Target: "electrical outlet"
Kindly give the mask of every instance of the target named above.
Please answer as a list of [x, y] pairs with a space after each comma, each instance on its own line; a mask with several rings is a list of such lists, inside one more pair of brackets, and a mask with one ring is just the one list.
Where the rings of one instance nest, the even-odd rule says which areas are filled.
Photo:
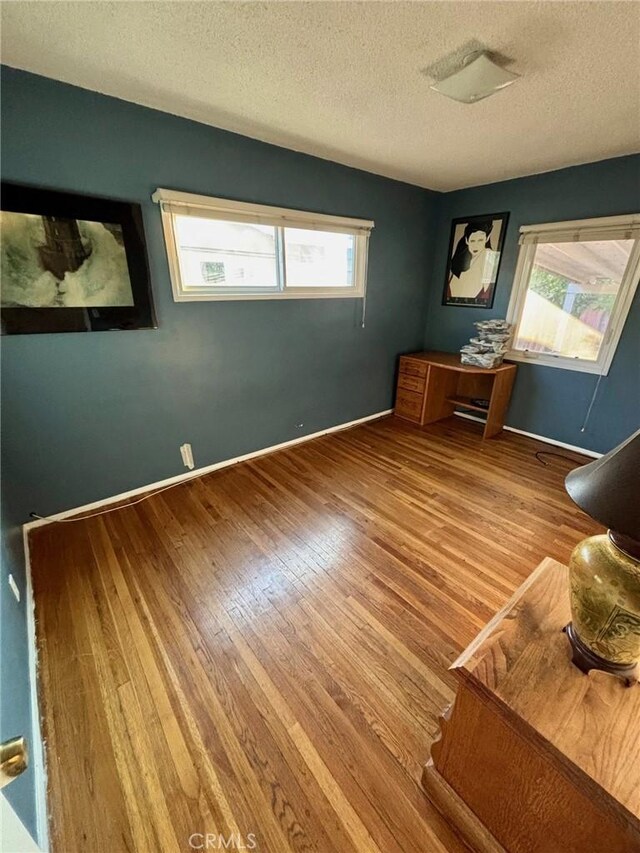
[[20, 591], [16, 582], [12, 574], [8, 574], [8, 582], [11, 589], [17, 601], [20, 602], [21, 598]]
[[192, 444], [186, 443], [180, 446], [180, 451], [184, 465], [191, 470], [195, 467], [191, 445]]

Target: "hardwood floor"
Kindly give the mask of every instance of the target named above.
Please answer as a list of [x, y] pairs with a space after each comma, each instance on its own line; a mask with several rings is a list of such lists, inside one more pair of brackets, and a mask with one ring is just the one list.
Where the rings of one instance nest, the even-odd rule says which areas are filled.
[[49, 525], [31, 532], [31, 552], [40, 660], [40, 690], [47, 748], [53, 847], [56, 853], [224, 849], [220, 839], [260, 851], [382, 851], [466, 850], [425, 799], [420, 787], [420, 774], [437, 730], [437, 717], [452, 699], [452, 679], [446, 668], [545, 555], [565, 562], [576, 542], [599, 528], [570, 503], [561, 483], [570, 463], [549, 456], [545, 468], [533, 453], [550, 447], [510, 433], [481, 443], [478, 425], [454, 419], [420, 429], [391, 418], [328, 436], [199, 478], [132, 506], [93, 519]]

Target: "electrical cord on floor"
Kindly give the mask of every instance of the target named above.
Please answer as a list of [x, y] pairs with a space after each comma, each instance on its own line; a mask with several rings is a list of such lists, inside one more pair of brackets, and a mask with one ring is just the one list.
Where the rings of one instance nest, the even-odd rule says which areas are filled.
[[535, 457], [542, 465], [546, 466], [549, 464], [543, 460], [545, 459], [540, 458], [545, 455], [548, 456], [552, 456], [567, 460], [573, 463], [577, 466], [580, 466], [584, 464], [583, 462], [564, 454], [559, 453], [551, 451], [545, 451], [541, 450], [534, 453]]
[[64, 519], [51, 516], [42, 516], [34, 512], [29, 513], [31, 518], [38, 520], [46, 520], [58, 523], [68, 523], [86, 520], [102, 515], [122, 509], [134, 506], [152, 497], [177, 486], [194, 479], [197, 475], [186, 480], [171, 484], [160, 489], [145, 494], [140, 498], [129, 503], [124, 503], [93, 513]]

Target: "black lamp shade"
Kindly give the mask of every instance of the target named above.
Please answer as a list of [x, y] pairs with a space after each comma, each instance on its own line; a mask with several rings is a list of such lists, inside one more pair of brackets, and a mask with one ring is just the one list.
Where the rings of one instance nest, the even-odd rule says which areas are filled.
[[640, 429], [618, 446], [602, 457], [569, 473], [565, 480], [565, 487], [572, 500], [589, 515], [611, 530], [636, 541], [640, 540]]

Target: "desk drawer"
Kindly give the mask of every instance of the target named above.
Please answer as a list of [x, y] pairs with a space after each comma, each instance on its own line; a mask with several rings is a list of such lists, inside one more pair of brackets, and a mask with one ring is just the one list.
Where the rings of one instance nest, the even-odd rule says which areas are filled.
[[423, 395], [405, 390], [399, 387], [397, 391], [395, 413], [399, 416], [420, 423], [423, 404]]
[[428, 366], [426, 363], [406, 357], [400, 357], [400, 373], [402, 374], [426, 377]]
[[411, 374], [400, 373], [398, 377], [398, 388], [422, 394], [424, 391], [426, 381], [424, 376], [415, 376]]

